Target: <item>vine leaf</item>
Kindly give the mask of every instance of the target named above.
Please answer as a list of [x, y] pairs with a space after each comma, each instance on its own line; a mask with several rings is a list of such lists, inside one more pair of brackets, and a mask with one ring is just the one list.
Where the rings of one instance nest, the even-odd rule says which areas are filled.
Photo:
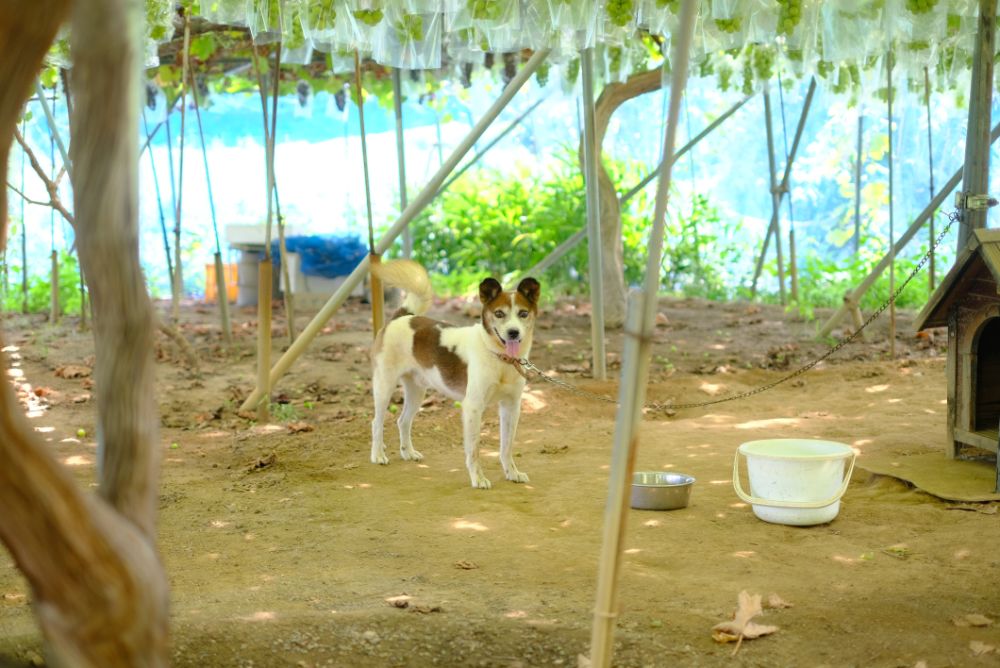
[[757, 624], [750, 620], [762, 613], [761, 594], [751, 595], [743, 589], [738, 596], [738, 606], [732, 620], [715, 625], [712, 634], [713, 640], [720, 643], [737, 642], [733, 654], [737, 652], [743, 639], [752, 639], [773, 633], [779, 630], [777, 626]]

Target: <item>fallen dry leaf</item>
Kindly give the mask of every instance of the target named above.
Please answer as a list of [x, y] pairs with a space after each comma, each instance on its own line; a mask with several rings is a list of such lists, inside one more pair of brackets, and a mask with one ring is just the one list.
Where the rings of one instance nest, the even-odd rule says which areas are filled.
[[721, 643], [736, 642], [737, 645], [733, 653], [737, 651], [743, 639], [752, 639], [773, 633], [780, 629], [776, 626], [764, 625], [753, 623], [750, 619], [762, 613], [761, 598], [759, 594], [751, 595], [744, 590], [738, 596], [738, 607], [732, 620], [718, 624], [713, 627], [713, 640]]
[[996, 647], [976, 640], [970, 642], [969, 647], [975, 656], [981, 656], [996, 651]]
[[478, 564], [470, 561], [464, 560], [460, 560], [454, 563], [456, 568], [464, 570], [471, 570], [479, 568]]
[[763, 605], [764, 608], [769, 609], [784, 609], [793, 607], [793, 605], [783, 599], [777, 593], [771, 593]]
[[261, 470], [270, 466], [276, 462], [276, 454], [272, 452], [267, 455], [262, 456], [248, 466], [249, 471]]
[[90, 367], [79, 365], [66, 365], [58, 367], [55, 371], [55, 376], [68, 379], [81, 378], [85, 378], [91, 376], [92, 370]]
[[314, 430], [314, 426], [304, 421], [297, 421], [297, 422], [288, 423], [287, 427], [290, 433], [299, 433], [310, 432]]
[[952, 620], [955, 625], [961, 627], [986, 627], [991, 625], [995, 621], [981, 614], [972, 613], [957, 617]]

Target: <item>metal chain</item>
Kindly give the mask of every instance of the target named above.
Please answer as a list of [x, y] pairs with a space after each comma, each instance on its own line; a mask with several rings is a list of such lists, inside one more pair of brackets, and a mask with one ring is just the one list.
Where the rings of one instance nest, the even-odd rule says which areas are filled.
[[[921, 270], [960, 216], [959, 211], [954, 211], [948, 215], [949, 222], [937, 237], [909, 275], [896, 289], [885, 302], [868, 317], [858, 329], [841, 340], [817, 358], [776, 381], [736, 394], [721, 398], [698, 402], [678, 404], [669, 403], [663, 404], [657, 402], [647, 406], [652, 408], [674, 410], [697, 408], [743, 399], [762, 393], [797, 377], [812, 369], [852, 342], [895, 301], [906, 287]], [[542, 370], [526, 359], [513, 360], [525, 368], [538, 374], [540, 378], [575, 394], [597, 400], [618, 405], [617, 401], [608, 397], [583, 390], [567, 382], [545, 375]]]

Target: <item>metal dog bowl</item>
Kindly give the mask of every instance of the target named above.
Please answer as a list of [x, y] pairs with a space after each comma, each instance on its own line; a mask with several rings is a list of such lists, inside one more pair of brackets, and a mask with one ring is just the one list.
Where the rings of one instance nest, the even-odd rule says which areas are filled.
[[688, 506], [695, 478], [685, 474], [666, 472], [635, 472], [633, 476], [630, 506], [635, 509], [658, 510], [668, 510], [684, 508]]

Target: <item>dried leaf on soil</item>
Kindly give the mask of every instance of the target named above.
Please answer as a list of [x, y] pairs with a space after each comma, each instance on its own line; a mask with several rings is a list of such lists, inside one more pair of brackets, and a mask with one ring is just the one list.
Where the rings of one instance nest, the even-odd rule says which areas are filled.
[[753, 639], [776, 632], [779, 627], [768, 625], [763, 625], [752, 622], [752, 618], [762, 613], [761, 594], [751, 595], [744, 590], [738, 596], [738, 607], [732, 620], [715, 625], [712, 636], [715, 641], [720, 643], [739, 642], [743, 639]]
[[955, 625], [961, 627], [984, 627], [991, 626], [995, 621], [981, 614], [972, 613], [957, 617], [952, 620]]
[[314, 426], [304, 421], [298, 421], [296, 422], [292, 422], [287, 425], [289, 432], [294, 434], [299, 433], [310, 432], [314, 430]]
[[996, 647], [980, 641], [974, 640], [970, 642], [969, 647], [975, 656], [980, 656], [991, 653], [996, 651]]
[[764, 609], [784, 609], [793, 607], [793, 605], [783, 599], [776, 593], [771, 593], [763, 604]]
[[276, 456], [273, 452], [259, 458], [250, 464], [248, 468], [252, 471], [257, 470], [261, 470], [275, 464], [276, 460]]
[[464, 560], [460, 560], [454, 563], [456, 568], [464, 570], [471, 570], [479, 568], [478, 564], [470, 561]]
[[66, 365], [58, 367], [55, 371], [55, 376], [68, 379], [83, 378], [91, 377], [92, 370], [90, 367], [79, 365]]

